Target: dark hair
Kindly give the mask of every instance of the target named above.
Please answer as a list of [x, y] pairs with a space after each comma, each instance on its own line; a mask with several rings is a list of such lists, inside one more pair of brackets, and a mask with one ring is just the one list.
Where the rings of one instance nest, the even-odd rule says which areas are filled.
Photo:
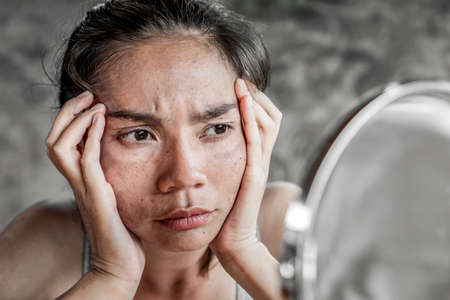
[[79, 25], [75, 28], [68, 41], [60, 69], [59, 96], [60, 107], [68, 100], [86, 90], [93, 92], [93, 87], [100, 81], [97, 75], [110, 64], [115, 62], [123, 50], [137, 44], [150, 41], [155, 38], [162, 38], [180, 34], [184, 36], [199, 36], [218, 49], [222, 55], [234, 69], [237, 75], [254, 83], [260, 90], [264, 90], [268, 83], [270, 67], [267, 50], [260, 35], [256, 32], [252, 25], [241, 16], [227, 9], [216, 1], [198, 0], [110, 0], [96, 6], [89, 10]]

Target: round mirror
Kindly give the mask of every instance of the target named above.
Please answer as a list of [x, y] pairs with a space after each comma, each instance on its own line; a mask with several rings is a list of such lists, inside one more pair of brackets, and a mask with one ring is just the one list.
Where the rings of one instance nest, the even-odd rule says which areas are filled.
[[392, 84], [380, 92], [363, 101], [346, 114], [324, 138], [312, 157], [304, 175], [302, 199], [292, 203], [287, 212], [283, 254], [280, 269], [285, 288], [292, 299], [313, 300], [429, 300], [450, 299], [450, 82], [412, 82], [405, 84]]

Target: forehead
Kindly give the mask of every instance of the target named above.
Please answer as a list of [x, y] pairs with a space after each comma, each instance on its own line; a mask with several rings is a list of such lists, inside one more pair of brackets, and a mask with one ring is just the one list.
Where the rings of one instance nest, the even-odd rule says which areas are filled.
[[188, 39], [168, 39], [154, 41], [124, 50], [120, 58], [106, 71], [103, 89], [100, 93], [101, 101], [105, 103], [109, 109], [117, 110], [125, 108], [133, 110], [154, 111], [163, 106], [189, 103], [196, 110], [201, 110], [200, 106], [210, 106], [220, 102], [235, 102], [234, 83], [237, 76], [230, 66], [216, 48], [203, 41], [193, 38]]

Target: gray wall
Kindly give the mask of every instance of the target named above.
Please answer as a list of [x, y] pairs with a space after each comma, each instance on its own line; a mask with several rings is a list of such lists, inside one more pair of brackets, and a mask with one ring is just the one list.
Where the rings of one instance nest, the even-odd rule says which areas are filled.
[[[254, 20], [265, 38], [271, 54], [273, 67], [272, 83], [267, 92], [284, 113], [284, 119], [277, 145], [273, 154], [271, 178], [298, 182], [302, 168], [312, 144], [323, 130], [345, 107], [357, 100], [358, 95], [372, 87], [405, 78], [450, 78], [450, 2], [446, 0], [401, 1], [389, 0], [245, 0], [228, 0], [230, 6]], [[63, 179], [52, 166], [46, 156], [44, 141], [55, 114], [56, 90], [49, 85], [41, 65], [42, 60], [52, 75], [57, 50], [63, 45], [63, 40], [93, 1], [67, 0], [1, 0], [0, 7], [0, 219], [0, 227], [5, 226], [11, 217], [34, 202], [44, 199], [63, 199], [71, 196], [70, 190]]]

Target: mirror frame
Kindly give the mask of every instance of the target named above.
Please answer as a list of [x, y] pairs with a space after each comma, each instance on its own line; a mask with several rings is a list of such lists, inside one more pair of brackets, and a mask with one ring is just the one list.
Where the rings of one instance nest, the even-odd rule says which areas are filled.
[[[361, 97], [361, 101], [338, 119], [321, 138], [318, 145], [313, 148], [314, 152], [310, 155], [310, 159], [304, 169], [301, 185], [303, 191], [301, 198], [291, 204], [288, 209], [285, 220], [285, 229], [283, 245], [283, 251], [280, 262], [280, 273], [285, 293], [294, 300], [315, 300], [315, 287], [317, 276], [317, 250], [313, 234], [323, 195], [330, 178], [337, 165], [338, 161], [349, 144], [362, 127], [379, 112], [392, 103], [405, 97], [417, 95], [432, 94], [445, 94], [450, 95], [450, 81], [413, 81], [405, 83], [392, 83], [383, 88], [370, 91]], [[307, 217], [307, 225], [299, 225], [306, 222], [299, 219]], [[302, 211], [308, 213], [298, 213]]]

